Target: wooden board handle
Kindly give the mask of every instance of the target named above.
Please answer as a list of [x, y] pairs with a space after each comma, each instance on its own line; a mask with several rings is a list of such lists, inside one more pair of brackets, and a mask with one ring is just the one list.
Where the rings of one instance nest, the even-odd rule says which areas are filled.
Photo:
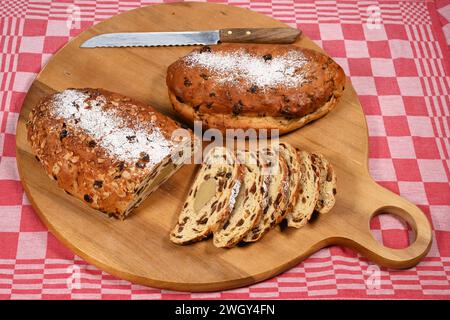
[[295, 42], [300, 35], [302, 31], [292, 28], [233, 28], [229, 29], [220, 29], [220, 41], [224, 43], [265, 43], [270, 44], [274, 43], [283, 44], [289, 44]]
[[[406, 200], [373, 182], [371, 189], [366, 191], [370, 193], [377, 194], [377, 198], [371, 206], [373, 208], [368, 212], [361, 212], [361, 217], [360, 221], [355, 221], [356, 228], [364, 232], [356, 232], [351, 228], [335, 242], [355, 249], [365, 256], [379, 265], [391, 268], [400, 269], [408, 268], [417, 264], [428, 252], [431, 246], [432, 240], [432, 232], [430, 224], [424, 213], [418, 207]], [[415, 240], [410, 246], [400, 249], [396, 249], [385, 247], [374, 238], [370, 229], [370, 222], [371, 218], [381, 213], [389, 213], [397, 216], [405, 220], [415, 232]], [[390, 203], [385, 203], [386, 199], [390, 199]]]

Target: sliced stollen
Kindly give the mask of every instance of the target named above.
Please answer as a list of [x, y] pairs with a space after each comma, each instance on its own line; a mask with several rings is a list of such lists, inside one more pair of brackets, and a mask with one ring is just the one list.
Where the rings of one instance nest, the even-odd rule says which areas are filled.
[[208, 152], [202, 165], [190, 190], [179, 217], [177, 224], [170, 234], [170, 239], [173, 243], [180, 244], [188, 244], [201, 240], [209, 235], [221, 226], [227, 218], [234, 207], [236, 195], [239, 193], [243, 176], [243, 166], [237, 163], [236, 159], [233, 152], [223, 147], [215, 147]]
[[260, 239], [270, 230], [279, 223], [282, 219], [284, 211], [288, 203], [289, 197], [289, 174], [287, 164], [283, 157], [278, 154], [277, 158], [277, 169], [270, 173], [269, 177], [270, 179], [268, 195], [268, 203], [258, 224], [250, 231], [246, 235], [243, 240], [246, 242], [254, 242]]
[[293, 146], [285, 142], [279, 143], [279, 152], [286, 162], [288, 168], [289, 182], [289, 191], [288, 204], [280, 217], [279, 222], [281, 222], [293, 209], [297, 201], [299, 195], [300, 181], [301, 177], [301, 173], [300, 162], [301, 164], [300, 156], [297, 151]]
[[126, 219], [138, 205], [180, 168], [186, 158], [190, 157], [193, 137], [192, 133], [181, 128], [180, 124], [143, 103], [122, 95], [102, 89], [86, 88], [71, 88], [45, 96], [35, 105], [30, 113], [27, 123], [27, 139], [36, 158], [50, 178], [64, 191], [92, 208], [119, 219]]
[[263, 175], [260, 161], [257, 160], [257, 154], [252, 152], [243, 152], [245, 159], [239, 156], [237, 158], [243, 160], [244, 176], [239, 192], [235, 200], [235, 205], [228, 218], [220, 229], [214, 232], [213, 244], [217, 247], [232, 247], [241, 241], [244, 237], [259, 221], [267, 204], [268, 184], [267, 176]]
[[300, 182], [299, 197], [291, 213], [286, 217], [288, 226], [298, 228], [304, 226], [310, 219], [314, 211], [319, 195], [319, 178], [315, 167], [312, 162], [311, 154], [302, 150], [297, 150], [300, 157], [300, 167], [301, 175]]
[[316, 203], [315, 210], [321, 213], [326, 213], [330, 211], [335, 204], [335, 200], [337, 179], [336, 175], [332, 166], [328, 160], [322, 155], [318, 153], [312, 153], [311, 155], [312, 163], [319, 175], [319, 195], [318, 199]]

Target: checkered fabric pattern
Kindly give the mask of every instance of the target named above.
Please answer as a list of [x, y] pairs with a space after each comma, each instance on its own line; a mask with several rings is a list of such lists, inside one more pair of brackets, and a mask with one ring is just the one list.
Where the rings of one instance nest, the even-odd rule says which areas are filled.
[[442, 27], [444, 35], [446, 39], [447, 45], [449, 45], [450, 47], [450, 1], [448, 0], [437, 0], [436, 3], [436, 7], [438, 12], [440, 16], [439, 17]]
[[[449, 52], [441, 23], [444, 15], [448, 18], [450, 1], [439, 1], [439, 14], [434, 1], [365, 1], [347, 0], [336, 3], [329, 1], [269, 0], [239, 0], [217, 1], [251, 9], [278, 19], [298, 28], [324, 48], [344, 69], [358, 93], [369, 127], [370, 171], [375, 180], [385, 187], [417, 204], [432, 223], [434, 240], [430, 253], [416, 267], [402, 271], [379, 268], [353, 251], [338, 246], [321, 250], [294, 268], [270, 280], [248, 287], [230, 291], [202, 294], [181, 293], [143, 287], [113, 277], [88, 264], [61, 245], [40, 222], [25, 195], [18, 176], [15, 158], [15, 133], [18, 116], [25, 94], [37, 73], [53, 54], [72, 37], [95, 23], [121, 12], [137, 7], [155, 3], [151, 1], [27, 0], [0, 0], [0, 47], [2, 51], [0, 62], [0, 299], [102, 299], [243, 298], [375, 298], [416, 298], [449, 299], [450, 295], [450, 120], [449, 101], [450, 79]], [[408, 245], [412, 231], [394, 218], [387, 216], [373, 219], [372, 226], [374, 236], [388, 246], [398, 248]]]

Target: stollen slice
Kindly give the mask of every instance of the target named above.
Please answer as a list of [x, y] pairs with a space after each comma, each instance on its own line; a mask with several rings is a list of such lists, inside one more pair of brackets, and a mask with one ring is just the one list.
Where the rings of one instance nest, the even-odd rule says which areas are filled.
[[319, 178], [315, 167], [312, 162], [311, 154], [306, 151], [298, 150], [298, 152], [300, 159], [300, 169], [301, 173], [299, 193], [299, 197], [291, 213], [286, 217], [288, 226], [298, 228], [304, 226], [310, 219], [314, 211], [319, 195]]
[[318, 153], [312, 153], [311, 156], [313, 166], [315, 167], [319, 174], [319, 194], [318, 199], [316, 203], [315, 210], [321, 213], [326, 213], [330, 211], [333, 207], [336, 201], [335, 197], [336, 193], [337, 178], [333, 168], [330, 162], [322, 155]]
[[278, 154], [276, 163], [278, 168], [269, 174], [270, 179], [267, 205], [259, 222], [254, 228], [247, 233], [243, 240], [246, 242], [254, 242], [260, 239], [270, 230], [282, 221], [284, 211], [288, 203], [289, 197], [289, 174], [287, 164], [283, 157]]
[[179, 216], [178, 222], [170, 234], [170, 240], [174, 243], [183, 245], [199, 241], [207, 237], [221, 226], [227, 219], [234, 207], [236, 195], [239, 193], [243, 177], [243, 166], [237, 163], [236, 159], [232, 151], [224, 147], [214, 147], [208, 152], [192, 186]]
[[286, 163], [288, 168], [289, 184], [289, 190], [288, 203], [280, 218], [280, 222], [288, 215], [291, 213], [297, 201], [299, 194], [300, 183], [301, 177], [301, 171], [300, 164], [301, 162], [300, 157], [295, 147], [288, 143], [284, 142], [279, 144], [279, 153], [284, 159]]
[[[257, 154], [253, 152], [243, 152], [244, 156], [244, 175], [239, 192], [236, 197], [234, 209], [230, 213], [227, 219], [221, 228], [214, 232], [213, 242], [216, 247], [232, 247], [241, 241], [244, 237], [259, 221], [267, 204], [268, 184], [267, 176], [263, 175], [260, 161], [257, 160]], [[239, 155], [238, 158], [243, 159]]]

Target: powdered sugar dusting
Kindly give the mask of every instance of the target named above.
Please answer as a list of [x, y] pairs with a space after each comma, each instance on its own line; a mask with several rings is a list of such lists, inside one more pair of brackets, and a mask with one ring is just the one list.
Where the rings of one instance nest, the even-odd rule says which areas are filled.
[[189, 66], [202, 66], [207, 68], [212, 71], [216, 80], [220, 83], [237, 83], [240, 79], [244, 79], [249, 85], [255, 85], [259, 88], [264, 89], [268, 87], [274, 87], [282, 85], [286, 87], [293, 87], [301, 85], [305, 79], [304, 78], [302, 72], [297, 72], [307, 61], [301, 52], [293, 51], [289, 51], [283, 55], [279, 56], [269, 56], [263, 57], [250, 54], [241, 49], [233, 52], [195, 52], [185, 57], [186, 61]]
[[151, 163], [157, 163], [170, 154], [172, 146], [171, 142], [165, 138], [158, 128], [145, 128], [143, 124], [138, 124], [133, 128], [128, 127], [122, 118], [117, 115], [113, 110], [104, 110], [103, 107], [106, 103], [105, 97], [101, 95], [94, 99], [87, 100], [90, 96], [80, 90], [73, 89], [69, 89], [54, 95], [52, 114], [56, 117], [65, 119], [77, 129], [83, 130], [95, 141], [110, 154], [123, 161], [130, 162], [134, 162], [142, 158], [143, 153], [148, 154]]
[[236, 199], [239, 193], [241, 186], [241, 182], [238, 180], [233, 186], [233, 187], [231, 190], [230, 200], [229, 205], [229, 210], [230, 212], [233, 211], [235, 205]]

